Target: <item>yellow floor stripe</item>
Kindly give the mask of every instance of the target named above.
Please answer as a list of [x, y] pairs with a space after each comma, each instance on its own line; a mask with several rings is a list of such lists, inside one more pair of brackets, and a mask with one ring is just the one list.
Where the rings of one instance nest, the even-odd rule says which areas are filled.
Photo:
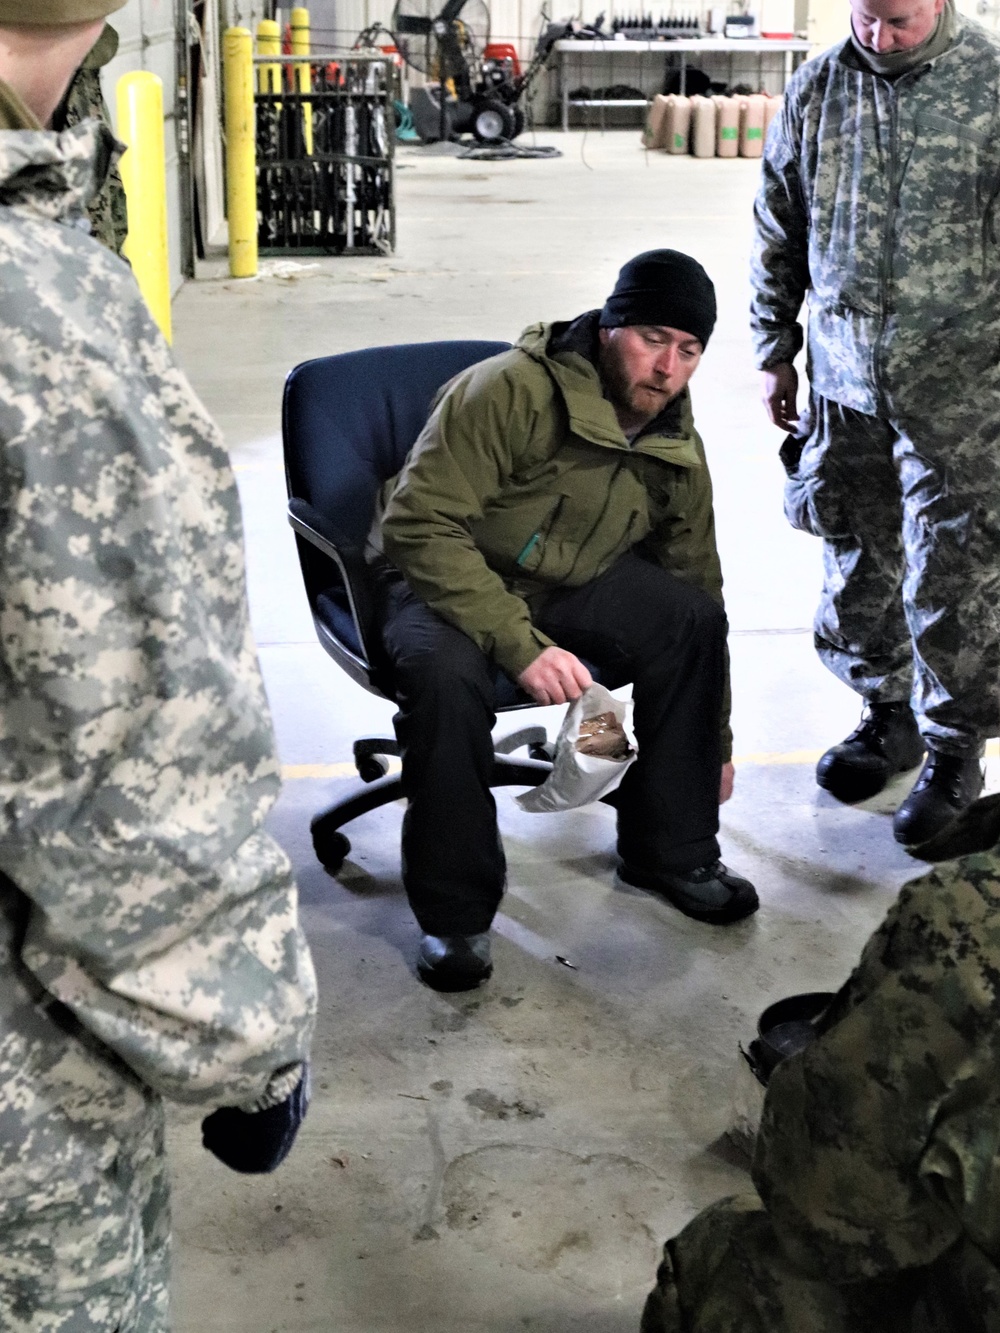
[[[735, 767], [793, 765], [811, 766], [815, 764], [824, 751], [818, 750], [798, 750], [785, 752], [751, 752], [734, 756]], [[311, 780], [350, 779], [358, 777], [353, 761], [330, 764], [308, 764], [284, 765], [281, 770], [283, 781]], [[1000, 758], [1000, 740], [990, 740], [986, 747], [986, 759]], [[400, 772], [400, 760], [392, 757], [389, 761], [389, 774]]]
[[[342, 779], [357, 778], [357, 771], [352, 761], [330, 764], [313, 764], [283, 765], [281, 771], [282, 780], [287, 781], [326, 779]], [[401, 768], [400, 760], [392, 757], [389, 761], [389, 774], [399, 772]]]

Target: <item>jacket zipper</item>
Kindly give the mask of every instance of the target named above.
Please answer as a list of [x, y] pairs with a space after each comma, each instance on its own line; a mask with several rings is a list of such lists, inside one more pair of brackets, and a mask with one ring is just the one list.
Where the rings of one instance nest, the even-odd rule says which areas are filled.
[[[559, 495], [555, 503], [549, 512], [542, 527], [534, 532], [516, 558], [515, 563], [522, 568], [538, 543], [549, 536], [557, 521], [565, 500], [564, 495]], [[544, 550], [542, 556], [544, 560]]]
[[890, 106], [890, 152], [888, 177], [889, 185], [889, 196], [884, 227], [882, 251], [880, 257], [880, 299], [881, 325], [873, 347], [872, 370], [873, 378], [879, 398], [885, 401], [885, 388], [882, 377], [881, 360], [889, 313], [892, 244], [894, 223], [898, 200], [898, 183], [896, 179], [898, 163], [898, 103], [896, 83], [887, 83]]

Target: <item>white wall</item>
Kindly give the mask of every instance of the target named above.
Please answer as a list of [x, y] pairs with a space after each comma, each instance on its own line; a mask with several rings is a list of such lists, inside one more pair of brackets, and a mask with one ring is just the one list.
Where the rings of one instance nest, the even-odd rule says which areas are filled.
[[182, 185], [178, 152], [177, 121], [177, 27], [176, 0], [129, 0], [124, 8], [113, 15], [111, 21], [121, 37], [118, 55], [103, 71], [102, 79], [106, 100], [111, 111], [113, 121], [117, 124], [116, 85], [121, 75], [132, 70], [149, 70], [161, 79], [163, 86], [168, 194], [168, 223], [172, 289], [176, 290], [183, 282], [181, 233], [182, 205]]
[[957, 8], [962, 12], [976, 19], [989, 29], [1000, 32], [1000, 0], [956, 0]]

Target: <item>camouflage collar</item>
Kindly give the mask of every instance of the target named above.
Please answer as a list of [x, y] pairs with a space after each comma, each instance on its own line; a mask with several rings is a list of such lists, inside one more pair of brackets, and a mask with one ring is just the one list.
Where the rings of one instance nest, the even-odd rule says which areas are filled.
[[0, 132], [0, 205], [25, 208], [51, 219], [73, 222], [83, 216], [88, 204], [100, 191], [112, 166], [123, 149], [105, 125], [94, 120], [87, 120], [62, 132], [34, 131]]

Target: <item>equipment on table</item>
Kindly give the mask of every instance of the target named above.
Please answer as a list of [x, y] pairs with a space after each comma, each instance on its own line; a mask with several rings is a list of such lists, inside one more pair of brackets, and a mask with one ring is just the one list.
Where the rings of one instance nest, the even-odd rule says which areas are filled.
[[756, 35], [756, 20], [754, 15], [744, 14], [745, 15], [728, 16], [725, 21], [724, 35], [727, 39], [752, 38]]
[[566, 24], [547, 24], [528, 69], [521, 72], [514, 49], [491, 47], [489, 41], [490, 14], [483, 0], [446, 0], [441, 9], [439, 0], [397, 0], [391, 22], [394, 43], [407, 64], [431, 81], [423, 89], [415, 89], [410, 101], [416, 129], [425, 142], [448, 139], [470, 132], [482, 143], [510, 142], [522, 132], [526, 121], [521, 102], [540, 73], [555, 42], [567, 34]]

